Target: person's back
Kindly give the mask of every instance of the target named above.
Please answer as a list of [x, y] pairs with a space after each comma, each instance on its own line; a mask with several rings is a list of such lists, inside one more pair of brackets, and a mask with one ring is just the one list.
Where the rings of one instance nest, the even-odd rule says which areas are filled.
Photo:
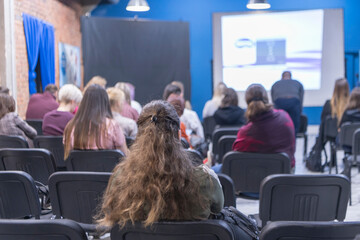
[[55, 85], [49, 84], [45, 89], [44, 93], [38, 93], [34, 94], [30, 97], [26, 113], [26, 119], [43, 119], [44, 115], [49, 112], [59, 107], [59, 105], [56, 100], [57, 88]]

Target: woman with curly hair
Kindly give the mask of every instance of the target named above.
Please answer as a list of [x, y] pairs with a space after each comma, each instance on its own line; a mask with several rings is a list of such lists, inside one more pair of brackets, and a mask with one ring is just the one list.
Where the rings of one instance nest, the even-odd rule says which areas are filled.
[[100, 225], [110, 227], [116, 224], [122, 226], [129, 222], [142, 222], [146, 226], [161, 220], [192, 220], [207, 219], [211, 213], [218, 213], [222, 209], [224, 200], [221, 186], [215, 174], [209, 169], [204, 166], [194, 167], [191, 162], [186, 152], [182, 147], [179, 138], [180, 123], [179, 118], [173, 106], [164, 101], [159, 100], [151, 102], [144, 107], [138, 121], [138, 133], [129, 155], [120, 163], [115, 168], [105, 193], [99, 219]]

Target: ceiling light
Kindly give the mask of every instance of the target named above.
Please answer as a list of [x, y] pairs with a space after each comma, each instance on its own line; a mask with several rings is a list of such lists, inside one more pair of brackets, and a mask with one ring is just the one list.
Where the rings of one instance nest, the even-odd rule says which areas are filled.
[[266, 1], [268, 0], [249, 0], [248, 5], [247, 3], [247, 8], [250, 9], [266, 9], [270, 8], [270, 4]]
[[128, 11], [143, 12], [151, 10], [146, 0], [130, 0], [126, 8], [127, 12]]

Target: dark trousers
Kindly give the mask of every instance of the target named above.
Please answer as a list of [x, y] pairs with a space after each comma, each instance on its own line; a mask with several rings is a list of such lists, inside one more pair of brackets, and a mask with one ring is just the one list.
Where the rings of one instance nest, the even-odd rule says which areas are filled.
[[294, 124], [295, 129], [295, 133], [297, 133], [299, 131], [300, 123], [300, 118], [302, 110], [301, 109], [301, 104], [299, 99], [295, 98], [280, 98], [275, 100], [275, 108], [280, 109], [282, 109], [288, 113]]

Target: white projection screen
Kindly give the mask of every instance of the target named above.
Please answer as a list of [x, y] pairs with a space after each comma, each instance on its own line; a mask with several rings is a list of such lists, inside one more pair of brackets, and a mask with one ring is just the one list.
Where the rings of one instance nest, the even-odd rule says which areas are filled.
[[213, 65], [214, 86], [223, 81], [227, 86], [236, 89], [239, 95], [239, 102], [242, 107], [246, 107], [244, 100], [244, 92], [251, 83], [260, 83], [269, 91], [273, 83], [280, 79], [283, 71], [291, 71], [293, 79], [300, 81], [303, 85], [305, 90], [304, 99], [304, 106], [322, 106], [326, 100], [331, 97], [335, 80], [344, 76], [344, 46], [343, 9], [318, 9], [314, 10], [275, 12], [213, 13]]

